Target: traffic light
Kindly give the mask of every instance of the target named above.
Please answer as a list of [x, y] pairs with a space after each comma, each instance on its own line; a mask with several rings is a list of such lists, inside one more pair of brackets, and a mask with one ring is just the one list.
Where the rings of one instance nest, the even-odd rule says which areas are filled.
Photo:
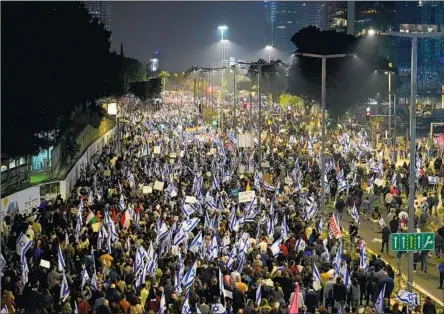
[[368, 106], [366, 113], [366, 121], [369, 121], [370, 119], [371, 114], [370, 109]]

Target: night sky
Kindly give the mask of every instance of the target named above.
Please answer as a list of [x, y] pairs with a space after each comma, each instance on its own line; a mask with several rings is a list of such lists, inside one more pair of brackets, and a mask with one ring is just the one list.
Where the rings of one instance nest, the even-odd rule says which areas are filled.
[[193, 65], [208, 67], [212, 65], [212, 60], [217, 61], [216, 66], [220, 66], [221, 53], [220, 32], [217, 28], [218, 25], [227, 25], [229, 29], [225, 33], [228, 40], [228, 56], [249, 61], [256, 61], [259, 57], [266, 58], [267, 54], [264, 48], [267, 44], [267, 31], [265, 19], [265, 8], [263, 2], [175, 2], [171, 1], [153, 2], [122, 2], [112, 2], [112, 49], [120, 52], [120, 44], [123, 43], [125, 56], [135, 58], [143, 62], [148, 62], [153, 53], [158, 50], [161, 55], [160, 64], [161, 68], [170, 71], [185, 71]]

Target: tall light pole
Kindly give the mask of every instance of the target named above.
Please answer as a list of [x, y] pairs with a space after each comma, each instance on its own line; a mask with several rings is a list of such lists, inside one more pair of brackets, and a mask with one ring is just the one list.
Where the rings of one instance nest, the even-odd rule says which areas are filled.
[[[397, 37], [411, 38], [412, 42], [411, 51], [411, 86], [410, 109], [410, 158], [409, 181], [409, 192], [408, 205], [409, 209], [408, 230], [409, 233], [414, 233], [415, 229], [414, 225], [415, 209], [414, 205], [415, 197], [416, 164], [416, 104], [417, 82], [417, 48], [418, 38], [427, 38], [443, 36], [444, 32], [432, 32], [426, 33], [408, 32], [410, 33], [402, 32], [394, 32], [390, 31], [386, 34]], [[408, 271], [408, 291], [413, 293], [413, 272], [414, 268], [413, 257], [413, 252], [409, 252]]]
[[268, 53], [268, 63], [272, 62], [271, 61], [271, 52], [273, 49], [274, 48], [270, 45], [268, 45], [265, 47], [265, 51], [266, 49]]
[[236, 104], [236, 64], [234, 64], [233, 67], [233, 105], [233, 112], [234, 130], [236, 136], [237, 134], [237, 123]]
[[304, 57], [308, 57], [317, 58], [322, 60], [322, 79], [321, 96], [322, 116], [322, 120], [321, 137], [322, 141], [321, 156], [321, 207], [325, 206], [325, 184], [324, 180], [326, 172], [325, 157], [325, 141], [326, 117], [325, 113], [326, 109], [326, 60], [336, 58], [343, 58], [349, 56], [356, 56], [356, 54], [345, 54], [323, 55], [307, 53], [298, 53], [296, 54]]
[[226, 55], [225, 48], [225, 44], [224, 31], [228, 29], [229, 28], [225, 25], [221, 25], [223, 26], [218, 26], [218, 30], [220, 30], [221, 34], [221, 42], [222, 52], [222, 56], [221, 69], [222, 67], [221, 76], [221, 89], [220, 87], [222, 101], [223, 103], [223, 77], [224, 72], [223, 70], [224, 66], [224, 62], [226, 58], [225, 53]]
[[[388, 75], [388, 92], [389, 112], [389, 119], [388, 132], [391, 133], [391, 138], [393, 154], [392, 159], [393, 162], [396, 162], [396, 154], [394, 153], [395, 149], [395, 141], [396, 135], [395, 133], [396, 131], [394, 127], [392, 131], [392, 115], [394, 111], [395, 113], [394, 120], [396, 120], [396, 108], [393, 112], [392, 109], [391, 97], [392, 95], [392, 76], [395, 72], [394, 71], [384, 70], [374, 70], [377, 72], [384, 72], [384, 74]], [[395, 103], [394, 105], [394, 109], [396, 107]]]

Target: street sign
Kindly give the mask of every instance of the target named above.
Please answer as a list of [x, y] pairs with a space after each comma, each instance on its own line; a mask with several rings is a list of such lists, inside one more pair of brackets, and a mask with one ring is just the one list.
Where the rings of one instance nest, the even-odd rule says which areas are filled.
[[422, 233], [391, 233], [391, 251], [422, 251], [426, 250], [427, 251], [435, 249], [435, 234], [432, 232], [426, 232]]

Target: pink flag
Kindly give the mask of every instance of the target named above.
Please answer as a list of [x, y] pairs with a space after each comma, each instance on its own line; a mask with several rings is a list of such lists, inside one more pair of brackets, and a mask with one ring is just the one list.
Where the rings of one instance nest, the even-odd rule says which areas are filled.
[[299, 305], [298, 306], [299, 297], [299, 285], [300, 284], [296, 283], [296, 286], [292, 302], [290, 308], [288, 312], [288, 314], [296, 314], [300, 313], [298, 311]]

